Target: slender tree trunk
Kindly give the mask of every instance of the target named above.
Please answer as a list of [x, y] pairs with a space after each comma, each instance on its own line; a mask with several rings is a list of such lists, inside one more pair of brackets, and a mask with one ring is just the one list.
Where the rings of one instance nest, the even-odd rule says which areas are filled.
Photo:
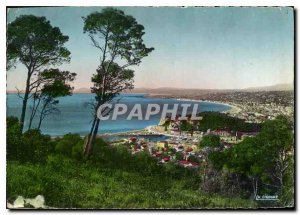
[[241, 188], [238, 174], [236, 172], [235, 174], [236, 182], [238, 189], [239, 193], [241, 189]]
[[[93, 144], [96, 138], [96, 136], [98, 131], [100, 120], [97, 116], [97, 114], [95, 114], [93, 124], [90, 132], [87, 139], [84, 149], [84, 157], [87, 158], [90, 156], [92, 149]], [[100, 64], [103, 70], [104, 71], [105, 71], [105, 67], [104, 64], [106, 57], [106, 53], [108, 38], [108, 32], [105, 37], [105, 42], [103, 54], [101, 64]], [[101, 103], [99, 100], [98, 103], [95, 109], [95, 113], [97, 113], [98, 108], [100, 107]], [[102, 87], [104, 87], [105, 86], [106, 76], [104, 75], [102, 83]], [[103, 101], [103, 97], [105, 93], [104, 89], [102, 89], [101, 96], [101, 101]], [[100, 73], [99, 75], [101, 75]]]
[[93, 143], [89, 145], [91, 146], [90, 149], [91, 151], [94, 142], [96, 138], [98, 132], [100, 121], [100, 120], [98, 117], [95, 124], [95, 126], [92, 137], [91, 138], [91, 143]]
[[206, 191], [206, 183], [207, 169], [207, 164], [208, 166], [207, 161], [207, 155], [205, 158], [205, 162], [203, 172], [203, 177], [202, 186], [202, 190]]
[[40, 129], [42, 121], [42, 114], [41, 114], [38, 125], [37, 129]]
[[41, 99], [39, 98], [37, 105], [36, 103], [36, 99], [34, 99], [32, 112], [31, 113], [29, 124], [28, 130], [31, 129], [32, 123], [33, 120], [36, 114], [36, 112], [39, 106], [40, 102]]
[[20, 128], [21, 132], [23, 132], [25, 117], [27, 105], [27, 103], [29, 95], [29, 87], [26, 87], [25, 94], [23, 100], [22, 111], [20, 119]]
[[29, 123], [28, 130], [30, 130], [32, 125], [32, 123], [34, 116], [33, 112], [32, 112]]
[[86, 157], [87, 158], [90, 151], [90, 140], [93, 133], [94, 128], [97, 120], [97, 116], [95, 116], [93, 122], [90, 132], [91, 133], [89, 133], [84, 146], [84, 149], [83, 153], [84, 157]]
[[45, 117], [45, 110], [47, 106], [48, 103], [46, 102], [43, 106], [41, 112], [38, 125], [37, 129], [40, 129], [42, 122]]
[[32, 129], [31, 128], [32, 122], [34, 117], [35, 103], [36, 99], [34, 97], [33, 103], [33, 107], [30, 117], [28, 130]]
[[28, 68], [28, 72], [27, 76], [26, 87], [25, 94], [23, 100], [22, 111], [20, 119], [20, 128], [21, 132], [23, 132], [25, 117], [26, 113], [27, 103], [30, 91], [29, 90], [30, 86], [31, 70], [32, 69]]
[[22, 111], [20, 119], [20, 128], [21, 132], [23, 132], [25, 117], [27, 105], [27, 103], [29, 95], [29, 90], [26, 88], [25, 94], [23, 100]]
[[95, 117], [91, 132], [90, 133], [87, 140], [84, 151], [84, 157], [87, 158], [91, 155], [92, 150], [94, 143], [95, 142], [99, 127], [100, 121], [100, 119], [96, 117]]
[[252, 178], [252, 183], [253, 191], [254, 199], [256, 199], [257, 195], [257, 179], [256, 178]]

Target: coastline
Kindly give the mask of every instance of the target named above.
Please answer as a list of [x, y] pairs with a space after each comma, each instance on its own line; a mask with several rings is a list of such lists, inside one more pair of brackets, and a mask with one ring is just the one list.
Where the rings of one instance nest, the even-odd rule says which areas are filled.
[[[144, 135], [144, 134], [141, 133], [146, 132], [148, 132], [148, 129], [146, 129], [150, 126], [145, 127], [147, 128], [139, 129], [131, 130], [127, 131], [115, 132], [110, 132], [110, 133], [108, 132], [104, 133], [100, 134], [102, 133], [97, 134], [97, 137], [107, 137], [111, 136], [134, 135], [142, 135], [140, 134]], [[52, 138], [50, 139], [61, 138], [65, 135], [49, 135]], [[80, 137], [84, 138], [89, 135], [88, 134], [88, 133], [84, 135], [80, 135]], [[146, 135], [147, 135], [146, 133], [145, 136]]]
[[[232, 109], [230, 109], [226, 111], [221, 111], [221, 113], [228, 113], [235, 114], [240, 112], [241, 110], [241, 108], [236, 105], [231, 103], [227, 103], [218, 101], [209, 100], [205, 100], [199, 99], [201, 100], [196, 99], [182, 98], [175, 98], [169, 97], [166, 99], [172, 99], [180, 101], [200, 102], [204, 102], [216, 104], [223, 105], [230, 107]], [[158, 96], [162, 98], [167, 97], [169, 95], [164, 94], [156, 94], [148, 93], [147, 92], [146, 97], [151, 98], [155, 98], [152, 96]]]
[[180, 101], [184, 101], [199, 102], [206, 102], [216, 104], [222, 105], [229, 106], [231, 109], [227, 111], [220, 111], [223, 113], [231, 111], [233, 108], [234, 112], [236, 112], [242, 110], [236, 105], [231, 103], [227, 103], [218, 101], [208, 100], [198, 99], [180, 98], [172, 98], [170, 94], [169, 95], [167, 94], [149, 93], [145, 93], [145, 97], [150, 98], [157, 98], [157, 95], [160, 98], [168, 99], [172, 99]]
[[204, 102], [216, 104], [223, 105], [230, 107], [230, 109], [226, 111], [221, 111], [221, 113], [225, 113], [236, 114], [240, 112], [241, 110], [242, 109], [234, 104], [226, 103], [225, 103], [217, 101], [203, 100], [190, 99], [186, 99], [176, 98], [178, 99], [174, 99], [180, 101], [185, 101], [200, 102]]
[[[151, 125], [149, 126], [148, 126], [143, 129], [126, 131], [113, 133], [105, 133], [97, 136], [113, 136], [132, 135], [143, 135], [142, 132], [145, 132], [144, 136], [145, 135], [152, 135], [150, 134], [157, 135], [162, 135], [170, 137], [176, 137], [176, 135], [167, 134], [156, 131], [155, 127], [158, 125]], [[202, 102], [212, 103], [215, 104], [224, 105], [230, 107], [230, 109], [226, 111], [222, 111], [219, 113], [224, 113], [235, 114], [240, 112], [241, 110], [242, 109], [233, 104], [220, 102], [219, 101], [199, 100], [194, 99], [178, 98], [170, 98], [168, 99], [172, 99], [180, 101]], [[153, 94], [145, 93], [145, 96], [149, 96], [151, 99], [151, 95], [155, 95], [157, 96], [161, 94]], [[165, 96], [167, 95], [163, 95], [161, 96]]]
[[[198, 99], [191, 99], [182, 97], [180, 98], [172, 98], [171, 95], [160, 94], [142, 93], [137, 93], [139, 94], [146, 98], [157, 98], [157, 96], [164, 99], [170, 99], [180, 101], [200, 102], [204, 102], [214, 104], [224, 105], [228, 107], [230, 107], [230, 109], [225, 111], [217, 111], [221, 113], [234, 114], [241, 112], [241, 108], [233, 104], [223, 102], [206, 100]], [[104, 137], [128, 135], [152, 135], [150, 134], [157, 135], [164, 135], [166, 134], [153, 130], [153, 128], [158, 125], [154, 125], [147, 126], [143, 128], [139, 129], [128, 130], [116, 132], [109, 132], [101, 133], [97, 134], [97, 137]], [[54, 135], [48, 134], [50, 135], [52, 139], [59, 138], [63, 137], [63, 135]], [[79, 135], [83, 138], [85, 137], [89, 134], [88, 133]]]

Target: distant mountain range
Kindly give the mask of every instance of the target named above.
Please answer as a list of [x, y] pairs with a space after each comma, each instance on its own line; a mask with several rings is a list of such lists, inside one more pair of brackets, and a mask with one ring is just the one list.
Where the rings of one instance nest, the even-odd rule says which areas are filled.
[[91, 93], [91, 90], [88, 88], [77, 88], [79, 89], [76, 89], [75, 88], [74, 93]]
[[162, 94], [192, 94], [199, 93], [220, 92], [242, 91], [250, 91], [248, 92], [257, 91], [290, 91], [294, 90], [294, 86], [292, 82], [288, 84], [280, 84], [269, 86], [259, 87], [255, 87], [240, 89], [191, 89], [171, 88], [153, 88], [155, 89], [147, 88], [136, 88], [129, 92], [131, 93], [141, 93]]
[[293, 83], [288, 83], [290, 84], [279, 84], [270, 86], [262, 87], [253, 87], [244, 89], [244, 90], [251, 91], [287, 91], [294, 90], [294, 86]]
[[[287, 91], [294, 90], [294, 86], [292, 82], [288, 84], [278, 84], [270, 86], [258, 87], [253, 87], [241, 89], [197, 89], [177, 88], [164, 87], [158, 88], [136, 88], [130, 91], [126, 91], [126, 93], [136, 93], [167, 94], [188, 94], [201, 93], [216, 92], [220, 92], [241, 91]], [[88, 88], [79, 88], [74, 90], [74, 93], [90, 93], [90, 89]], [[8, 90], [7, 93], [15, 93], [18, 91], [12, 90]]]

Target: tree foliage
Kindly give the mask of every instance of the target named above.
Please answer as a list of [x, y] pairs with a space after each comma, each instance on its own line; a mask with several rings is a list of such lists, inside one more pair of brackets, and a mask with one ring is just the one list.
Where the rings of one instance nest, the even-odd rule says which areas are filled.
[[36, 80], [44, 67], [52, 65], [59, 65], [65, 62], [70, 62], [70, 51], [63, 45], [68, 41], [69, 37], [63, 34], [58, 27], [53, 27], [45, 17], [37, 17], [33, 15], [21, 15], [12, 22], [7, 25], [7, 68], [9, 69], [15, 65], [18, 62], [24, 65], [27, 70], [27, 79], [25, 85], [26, 86], [24, 94], [22, 98], [23, 102], [22, 111], [20, 119], [20, 129], [23, 130], [27, 105], [28, 100], [31, 92], [33, 92], [36, 87]]
[[201, 148], [205, 147], [209, 147], [213, 148], [220, 147], [221, 145], [220, 141], [220, 137], [218, 135], [210, 134], [209, 135], [205, 135], [200, 142], [200, 146]]
[[[101, 68], [97, 69], [97, 73], [94, 74], [92, 78], [92, 83], [93, 81], [94, 85], [91, 89], [92, 93], [96, 93], [96, 100], [100, 100], [102, 99], [107, 102], [111, 101], [116, 95], [127, 89], [133, 89], [133, 83], [134, 71], [129, 69], [123, 69], [116, 63], [112, 63], [106, 72], [105, 78], [106, 86], [106, 93], [102, 95], [102, 90], [104, 87], [104, 83], [103, 85], [104, 79], [103, 80], [104, 76], [103, 74], [104, 72]], [[106, 66], [109, 62], [105, 62], [104, 65]]]
[[142, 37], [144, 34], [144, 28], [140, 23], [139, 25], [133, 16], [127, 15], [122, 11], [117, 9], [111, 8], [106, 8], [99, 12], [95, 12], [91, 14], [84, 18], [84, 33], [88, 33], [88, 34], [92, 41], [93, 45], [101, 51], [101, 62], [103, 63], [108, 60], [110, 64], [118, 58], [124, 62], [126, 64], [121, 66], [124, 68], [132, 65], [137, 65], [141, 63], [141, 59], [147, 56], [154, 48], [147, 48], [143, 41]]
[[132, 16], [126, 15], [123, 11], [112, 8], [106, 8], [99, 12], [94, 12], [83, 18], [84, 22], [83, 32], [87, 34], [90, 38], [94, 47], [98, 48], [100, 55], [100, 63], [96, 71], [92, 78], [93, 86], [90, 91], [96, 94], [94, 106], [94, 118], [90, 132], [85, 145], [84, 153], [87, 157], [90, 155], [93, 143], [97, 134], [99, 127], [100, 119], [97, 118], [96, 113], [98, 109], [101, 105], [112, 101], [114, 97], [124, 90], [133, 89], [133, 83], [134, 71], [126, 68], [132, 66], [136, 66], [140, 64], [142, 59], [147, 56], [154, 48], [147, 48], [143, 41], [144, 27], [135, 20]]
[[255, 132], [260, 131], [261, 127], [261, 125], [260, 124], [252, 123], [248, 123], [241, 119], [229, 116], [223, 113], [215, 112], [200, 112], [202, 113], [198, 114], [204, 118], [199, 122], [198, 127], [199, 131], [205, 131], [205, 132], [209, 129], [213, 130], [220, 129], [226, 129], [234, 131], [249, 132]]
[[8, 24], [7, 29], [7, 55], [9, 60], [13, 60], [16, 59], [26, 66], [26, 67], [31, 69], [30, 73], [46, 65], [55, 65], [60, 64], [65, 61], [70, 61], [70, 53], [67, 48], [64, 47], [64, 43], [68, 41], [69, 37], [62, 34], [58, 27], [53, 27], [48, 20], [44, 17], [37, 17], [33, 15], [21, 15], [12, 22]]
[[40, 130], [41, 124], [45, 117], [51, 114], [59, 113], [59, 109], [57, 107], [59, 100], [56, 98], [72, 95], [73, 87], [69, 83], [74, 81], [77, 73], [72, 73], [68, 71], [61, 71], [58, 69], [54, 69], [50, 68], [44, 70], [40, 73], [38, 78], [35, 82], [36, 87], [33, 95], [33, 104], [31, 112], [30, 120], [29, 125], [29, 129], [31, 129], [32, 122], [38, 111], [39, 114], [39, 121], [37, 127]]
[[8, 117], [7, 120], [7, 160], [17, 160], [23, 162], [40, 162], [40, 163], [44, 162], [52, 147], [50, 136], [41, 134], [39, 130], [33, 129], [34, 130], [29, 130], [22, 134], [20, 130], [20, 125], [19, 120], [15, 117]]

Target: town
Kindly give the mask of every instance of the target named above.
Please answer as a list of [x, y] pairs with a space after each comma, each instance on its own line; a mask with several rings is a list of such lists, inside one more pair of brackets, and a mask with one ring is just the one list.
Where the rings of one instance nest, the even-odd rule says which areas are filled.
[[[249, 130], [242, 126], [236, 124], [235, 129], [231, 129], [222, 125], [212, 128], [205, 126], [200, 129], [203, 117], [199, 117], [196, 119], [184, 119], [178, 114], [175, 119], [168, 116], [160, 120], [159, 124], [150, 126], [141, 131], [129, 132], [122, 138], [111, 142], [111, 146], [125, 145], [132, 154], [143, 152], [149, 153], [153, 157], [157, 158], [158, 164], [172, 163], [178, 165], [189, 168], [198, 168], [206, 163], [207, 154], [211, 149], [202, 145], [203, 139], [213, 136], [219, 138], [219, 145], [212, 150], [221, 151], [232, 147], [242, 141], [247, 137], [253, 137], [258, 134], [260, 125], [267, 120], [272, 120], [281, 115], [288, 116], [293, 122], [293, 106], [294, 102], [293, 97], [293, 92], [289, 91], [261, 91], [259, 92], [219, 92], [198, 96], [186, 96], [179, 98], [173, 95], [155, 95], [155, 97], [164, 97], [195, 101], [197, 99], [205, 101], [221, 103], [231, 105], [231, 109], [222, 113], [218, 113], [222, 117], [227, 117], [233, 120], [238, 120], [246, 125], [254, 128]], [[152, 140], [152, 137], [158, 136], [164, 137], [159, 140]], [[217, 113], [207, 113], [209, 116]]]
[[[255, 136], [258, 132], [250, 132], [234, 131], [227, 129], [217, 129], [213, 130], [209, 129], [206, 131], [201, 131], [186, 129], [183, 127], [188, 127], [195, 128], [202, 120], [182, 120], [182, 118], [178, 116], [173, 121], [169, 116], [159, 122], [159, 125], [150, 126], [143, 130], [130, 133], [128, 133], [126, 138], [115, 140], [110, 143], [112, 146], [125, 145], [132, 154], [143, 152], [149, 153], [153, 157], [157, 158], [158, 164], [172, 163], [178, 165], [189, 168], [197, 168], [201, 165], [205, 165], [206, 161], [207, 155], [211, 148], [200, 145], [206, 137], [214, 136], [219, 138], [219, 145], [212, 150], [225, 150], [240, 142], [246, 138]], [[159, 140], [151, 140], [151, 137], [158, 137], [156, 136], [164, 137]]]
[[153, 95], [149, 94], [149, 97], [174, 98], [182, 100], [183, 99], [188, 99], [196, 101], [196, 100], [227, 104], [232, 106], [231, 110], [227, 111], [226, 113], [231, 116], [243, 119], [248, 122], [255, 123], [263, 123], [267, 119], [271, 120], [276, 118], [276, 116], [283, 115], [288, 117], [292, 121], [294, 121], [294, 92], [289, 90], [285, 91], [237, 91], [231, 90], [225, 91], [212, 91], [208, 92], [199, 90], [193, 93], [189, 93], [189, 89], [180, 93], [176, 92], [176, 94], [159, 94]]

